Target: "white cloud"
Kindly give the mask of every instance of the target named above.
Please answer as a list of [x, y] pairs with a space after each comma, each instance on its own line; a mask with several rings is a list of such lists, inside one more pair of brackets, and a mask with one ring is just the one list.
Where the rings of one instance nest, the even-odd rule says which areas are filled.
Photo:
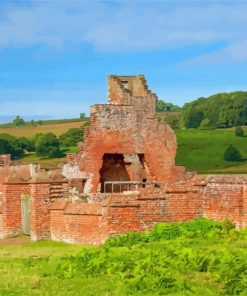
[[212, 64], [231, 63], [236, 63], [244, 61], [242, 60], [247, 60], [247, 40], [242, 40], [244, 41], [234, 43], [216, 51], [211, 53], [204, 54], [186, 61], [182, 64], [186, 66], [191, 65], [195, 65], [209, 64], [214, 63]]
[[[173, 2], [174, 5], [166, 1], [149, 2], [145, 1], [124, 2], [76, 1], [66, 1], [36, 2], [32, 1], [30, 5], [23, 6], [2, 4], [1, 10], [3, 18], [0, 22], [0, 48], [25, 46], [26, 47], [37, 45], [62, 49], [75, 45], [81, 45], [88, 44], [101, 51], [144, 50], [167, 48], [172, 48], [189, 45], [204, 44], [212, 44], [219, 41], [226, 43], [230, 46], [223, 50], [224, 56], [234, 59], [247, 59], [245, 51], [246, 43], [241, 41], [247, 36], [247, 3], [243, 2], [206, 2]], [[215, 59], [213, 54], [203, 58], [217, 60], [217, 54]]]

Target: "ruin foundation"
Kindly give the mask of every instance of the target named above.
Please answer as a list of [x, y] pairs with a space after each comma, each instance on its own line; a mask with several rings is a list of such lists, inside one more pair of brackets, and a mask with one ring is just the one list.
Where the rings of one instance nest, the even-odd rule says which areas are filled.
[[202, 177], [194, 173], [185, 171], [184, 167], [175, 165], [176, 145], [176, 137], [169, 125], [159, 122], [155, 115], [156, 95], [150, 92], [143, 76], [108, 76], [108, 104], [92, 106], [90, 112], [90, 126], [84, 128], [84, 141], [78, 144], [78, 153], [67, 155], [67, 163], [54, 170], [45, 170], [36, 165], [15, 165], [11, 163], [9, 155], [0, 155], [0, 239], [22, 233], [30, 235], [32, 240], [48, 239], [73, 243], [94, 244], [102, 244], [108, 237], [130, 231], [144, 231], [153, 227], [156, 222], [184, 221], [199, 217], [206, 217], [214, 220], [231, 219], [239, 229], [247, 225], [247, 175], [213, 175]]

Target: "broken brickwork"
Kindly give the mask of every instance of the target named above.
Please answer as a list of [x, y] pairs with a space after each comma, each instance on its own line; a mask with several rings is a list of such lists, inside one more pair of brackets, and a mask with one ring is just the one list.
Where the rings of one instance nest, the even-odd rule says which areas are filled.
[[105, 181], [141, 181], [146, 180], [160, 182], [179, 179], [184, 172], [183, 168], [175, 166], [176, 142], [175, 134], [169, 125], [159, 122], [155, 115], [156, 95], [149, 91], [145, 80], [143, 76], [136, 76], [132, 77], [126, 76], [109, 76], [108, 83], [108, 104], [102, 105], [95, 105], [91, 107], [90, 120], [90, 126], [84, 129], [84, 141], [78, 145], [79, 152], [72, 160], [70, 154], [69, 163], [65, 169], [65, 173], [69, 169], [69, 165], [80, 171], [79, 175], [85, 176], [85, 193], [102, 192], [103, 190]]
[[8, 155], [0, 156], [0, 238], [21, 233], [29, 234], [33, 240], [48, 239], [73, 243], [102, 244], [110, 235], [117, 235], [129, 231], [144, 231], [153, 227], [155, 223], [169, 221], [184, 221], [203, 216], [215, 220], [230, 219], [240, 228], [247, 225], [247, 175], [236, 176], [230, 175], [200, 177], [195, 173], [186, 172], [183, 166], [175, 166], [176, 144], [176, 137], [170, 126], [157, 120], [155, 113], [156, 95], [149, 90], [144, 76], [108, 76], [108, 104], [92, 106], [90, 112], [90, 126], [84, 129], [84, 141], [78, 144], [78, 153], [68, 154], [67, 163], [61, 168], [46, 171], [35, 165], [13, 165]]

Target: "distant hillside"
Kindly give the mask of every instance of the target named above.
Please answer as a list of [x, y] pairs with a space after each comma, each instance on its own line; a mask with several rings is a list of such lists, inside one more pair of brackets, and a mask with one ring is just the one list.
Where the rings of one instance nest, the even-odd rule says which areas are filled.
[[247, 125], [247, 92], [241, 91], [234, 92], [226, 93], [221, 93], [213, 95], [207, 98], [203, 97], [193, 101], [184, 105], [180, 117], [180, 126], [187, 128], [203, 128], [207, 129], [222, 128], [227, 128], [240, 125], [244, 126]]

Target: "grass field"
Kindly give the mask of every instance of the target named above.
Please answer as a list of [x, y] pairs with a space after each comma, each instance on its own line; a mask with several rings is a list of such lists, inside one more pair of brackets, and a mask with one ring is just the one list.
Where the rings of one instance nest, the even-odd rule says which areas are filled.
[[43, 125], [39, 125], [35, 127], [30, 125], [17, 127], [0, 127], [0, 134], [5, 133], [18, 137], [23, 137], [31, 138], [35, 136], [35, 134], [40, 133], [46, 133], [51, 132], [58, 136], [71, 128], [79, 128], [86, 122], [82, 120], [78, 121], [61, 123], [55, 123]]
[[[178, 147], [176, 159], [176, 163], [185, 166], [187, 170], [194, 170], [203, 173], [247, 173], [247, 137], [236, 137], [233, 129], [223, 130], [200, 130], [193, 129], [189, 130], [178, 130], [176, 131]], [[238, 148], [242, 156], [243, 160], [239, 162], [230, 162], [224, 160], [224, 152], [229, 144], [232, 144]]]
[[110, 240], [102, 247], [88, 247], [45, 241], [12, 246], [0, 245], [0, 296], [10, 295], [27, 296], [39, 295], [56, 296], [117, 296], [146, 295], [150, 296], [161, 295], [178, 295], [182, 296], [191, 295], [201, 296], [232, 295], [247, 296], [247, 230], [238, 232], [228, 223], [216, 223], [203, 219], [183, 223], [172, 223], [158, 224], [153, 231], [142, 234], [130, 233], [119, 238]]

